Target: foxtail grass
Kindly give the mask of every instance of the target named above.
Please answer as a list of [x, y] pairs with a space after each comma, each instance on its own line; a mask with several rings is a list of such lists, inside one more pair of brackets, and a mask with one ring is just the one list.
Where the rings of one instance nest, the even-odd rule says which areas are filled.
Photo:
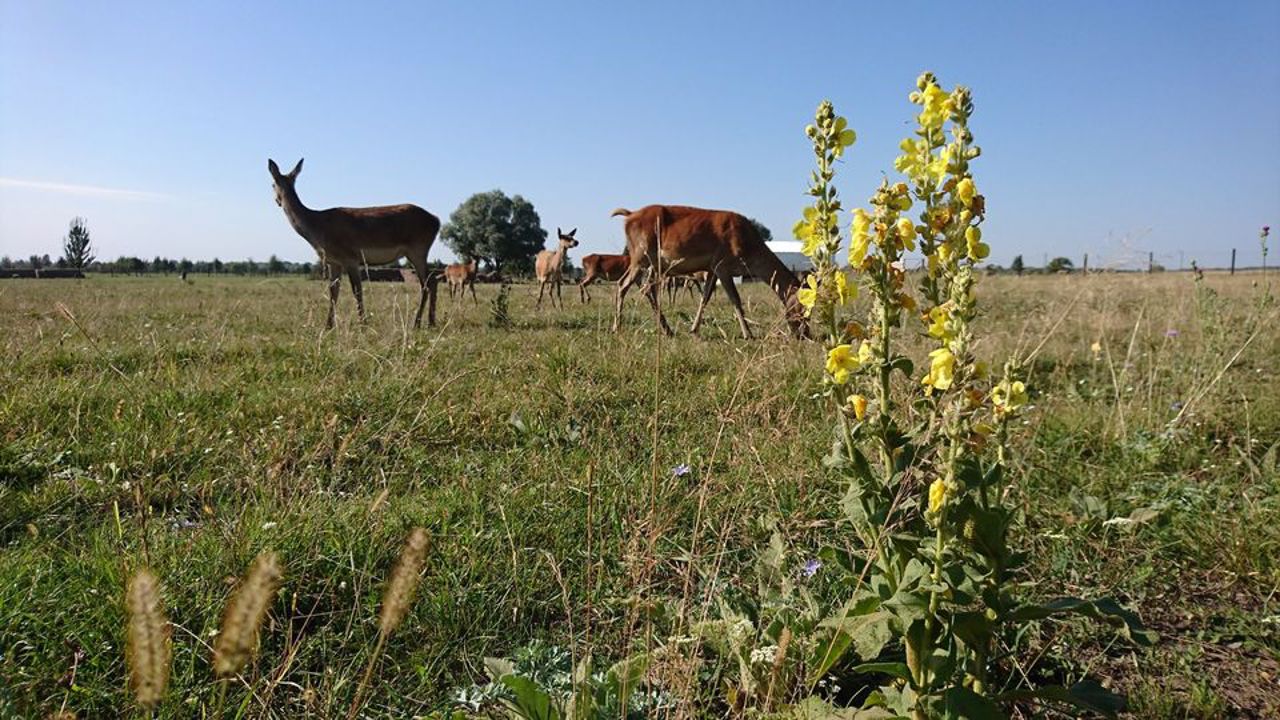
[[126, 644], [131, 686], [138, 705], [149, 713], [161, 702], [168, 682], [171, 665], [170, 629], [161, 604], [159, 579], [148, 569], [142, 567], [130, 579], [126, 592], [126, 607], [128, 615], [127, 640]]
[[410, 533], [384, 591], [379, 620], [379, 633], [377, 642], [364, 675], [357, 690], [347, 717], [354, 718], [358, 712], [377, 663], [385, 647], [386, 640], [404, 620], [412, 604], [429, 544], [429, 536], [424, 528], [416, 527]]
[[221, 717], [228, 681], [245, 667], [257, 651], [261, 627], [269, 605], [281, 581], [283, 574], [276, 553], [268, 551], [260, 554], [254, 561], [243, 581], [227, 605], [214, 649], [214, 673], [220, 681], [216, 717]]

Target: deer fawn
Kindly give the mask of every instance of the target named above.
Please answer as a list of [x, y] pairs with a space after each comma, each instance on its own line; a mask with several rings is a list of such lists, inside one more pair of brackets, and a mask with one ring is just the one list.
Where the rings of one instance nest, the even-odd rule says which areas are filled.
[[537, 306], [541, 304], [544, 290], [551, 284], [551, 296], [553, 307], [559, 299], [561, 309], [563, 306], [560, 287], [562, 278], [562, 269], [567, 250], [577, 246], [579, 242], [573, 237], [576, 233], [576, 227], [566, 235], [557, 227], [558, 247], [555, 251], [542, 250], [536, 255], [535, 269], [536, 275], [540, 285]]
[[460, 299], [464, 298], [466, 289], [470, 287], [473, 299], [473, 303], [478, 304], [475, 287], [477, 276], [478, 263], [474, 257], [468, 263], [456, 263], [445, 266], [444, 277], [448, 284], [451, 299], [455, 297], [455, 291]]

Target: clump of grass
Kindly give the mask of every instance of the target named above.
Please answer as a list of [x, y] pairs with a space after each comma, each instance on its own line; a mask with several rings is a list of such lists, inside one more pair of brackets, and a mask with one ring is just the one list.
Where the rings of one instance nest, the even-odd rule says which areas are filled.
[[159, 579], [148, 569], [142, 568], [136, 572], [130, 580], [126, 592], [126, 608], [128, 615], [127, 640], [126, 644], [131, 686], [138, 704], [149, 712], [161, 702], [168, 683], [171, 664], [170, 629], [161, 604]]
[[495, 298], [491, 301], [489, 326], [496, 329], [506, 329], [511, 327], [512, 323], [510, 308], [511, 282], [504, 279]]
[[365, 673], [354, 698], [348, 717], [353, 719], [360, 708], [364, 694], [389, 636], [402, 623], [412, 604], [421, 571], [424, 564], [429, 542], [428, 534], [424, 528], [416, 527], [410, 533], [384, 591], [379, 621], [379, 637]]

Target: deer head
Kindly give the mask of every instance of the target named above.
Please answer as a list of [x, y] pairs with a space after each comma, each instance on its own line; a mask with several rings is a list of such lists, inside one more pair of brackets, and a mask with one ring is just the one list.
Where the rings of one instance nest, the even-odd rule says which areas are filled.
[[573, 237], [576, 233], [576, 228], [572, 229], [568, 234], [563, 233], [559, 227], [557, 227], [557, 233], [559, 240], [559, 245], [562, 250], [566, 250], [578, 246], [578, 241]]
[[303, 159], [299, 160], [293, 170], [283, 175], [274, 160], [268, 159], [268, 169], [272, 176], [275, 200], [279, 206], [283, 207], [284, 201], [288, 193], [294, 192], [295, 181], [302, 168]]

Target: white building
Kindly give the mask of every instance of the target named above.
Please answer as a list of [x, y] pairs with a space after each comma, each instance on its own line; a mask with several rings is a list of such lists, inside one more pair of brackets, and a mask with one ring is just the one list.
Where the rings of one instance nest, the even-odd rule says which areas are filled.
[[767, 247], [775, 253], [785, 266], [793, 272], [809, 272], [812, 268], [812, 264], [808, 257], [801, 252], [802, 246], [801, 241], [788, 240], [784, 241], [774, 240], [766, 243]]

